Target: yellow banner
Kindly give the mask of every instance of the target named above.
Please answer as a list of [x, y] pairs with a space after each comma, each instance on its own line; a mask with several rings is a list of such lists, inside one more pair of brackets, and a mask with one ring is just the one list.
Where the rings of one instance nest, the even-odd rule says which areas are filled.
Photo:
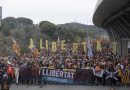
[[65, 44], [65, 40], [62, 40], [61, 43], [61, 49], [62, 51], [66, 50]]
[[40, 39], [40, 49], [44, 48], [43, 47], [42, 45], [43, 45], [42, 39]]
[[46, 40], [46, 50], [48, 50], [48, 40]]
[[52, 42], [52, 50], [54, 53], [57, 49], [57, 45], [56, 42]]
[[73, 43], [73, 52], [77, 52], [78, 48], [78, 44], [77, 43]]

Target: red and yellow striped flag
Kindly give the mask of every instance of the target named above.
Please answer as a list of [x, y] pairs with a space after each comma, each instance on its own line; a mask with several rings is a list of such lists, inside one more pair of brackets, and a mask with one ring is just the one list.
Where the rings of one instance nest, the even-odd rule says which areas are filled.
[[126, 84], [125, 85], [129, 83], [129, 74], [127, 70], [126, 71], [122, 71], [121, 76], [121, 78], [122, 84]]
[[37, 57], [41, 54], [40, 53], [36, 47], [34, 45], [32, 38], [30, 38], [30, 43], [29, 47], [34, 56]]
[[13, 43], [12, 45], [13, 51], [14, 52], [18, 55], [20, 55], [20, 50], [19, 46], [16, 42], [16, 40], [12, 37], [11, 39]]

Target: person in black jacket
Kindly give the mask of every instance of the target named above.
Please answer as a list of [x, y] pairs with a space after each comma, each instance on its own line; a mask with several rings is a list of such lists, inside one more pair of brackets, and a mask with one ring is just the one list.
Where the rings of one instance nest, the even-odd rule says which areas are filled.
[[1, 67], [0, 69], [0, 84], [1, 84], [4, 73], [4, 71]]

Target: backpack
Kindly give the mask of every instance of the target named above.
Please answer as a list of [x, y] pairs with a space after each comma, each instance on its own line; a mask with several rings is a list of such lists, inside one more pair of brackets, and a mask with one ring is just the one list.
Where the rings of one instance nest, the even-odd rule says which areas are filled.
[[9, 88], [9, 85], [6, 80], [3, 85], [3, 89], [6, 90], [10, 89]]

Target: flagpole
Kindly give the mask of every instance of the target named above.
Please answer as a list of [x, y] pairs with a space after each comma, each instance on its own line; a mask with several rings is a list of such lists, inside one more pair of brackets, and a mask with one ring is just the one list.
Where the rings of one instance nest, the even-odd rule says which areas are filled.
[[113, 29], [110, 29], [112, 34], [113, 40], [113, 41], [112, 47], [115, 55], [116, 51], [116, 49], [115, 51], [116, 47], [115, 36], [112, 30]]
[[92, 59], [93, 54], [92, 47], [90, 42], [90, 38], [88, 33], [86, 33], [87, 46], [88, 50], [88, 55], [89, 59]]

